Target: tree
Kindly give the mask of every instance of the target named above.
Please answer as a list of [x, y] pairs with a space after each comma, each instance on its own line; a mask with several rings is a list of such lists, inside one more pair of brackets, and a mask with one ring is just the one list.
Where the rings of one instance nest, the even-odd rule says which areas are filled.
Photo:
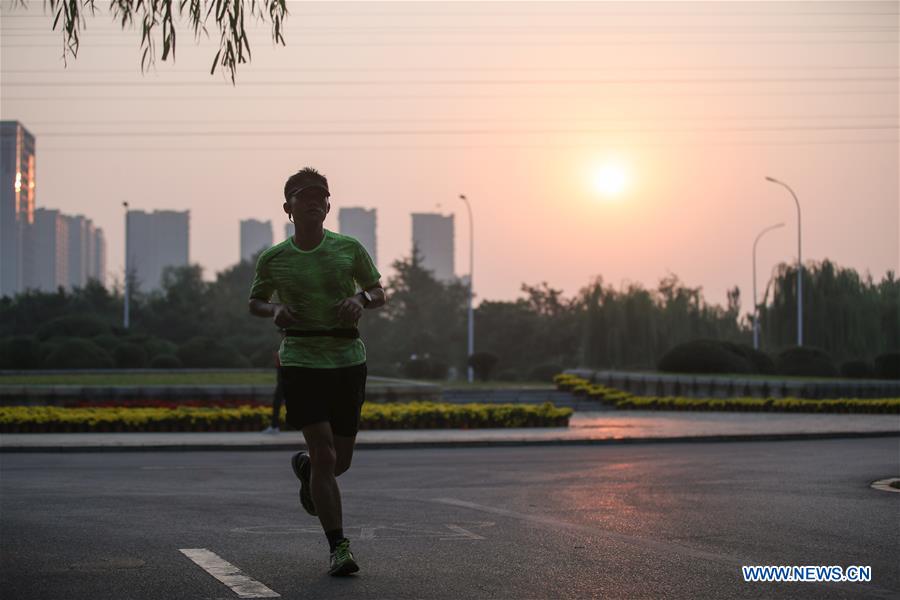
[[[153, 65], [157, 56], [158, 32], [161, 33], [162, 51], [161, 60], [175, 59], [176, 41], [176, 22], [185, 18], [196, 39], [208, 34], [207, 23], [212, 15], [219, 37], [219, 49], [212, 62], [211, 75], [219, 65], [227, 70], [234, 84], [237, 64], [246, 63], [252, 57], [244, 23], [247, 15], [261, 22], [271, 21], [273, 41], [284, 45], [283, 22], [288, 13], [285, 0], [110, 0], [109, 12], [123, 29], [139, 20], [142, 27], [140, 46], [143, 50], [141, 66], [142, 71]], [[50, 11], [53, 17], [52, 29], [61, 31], [63, 38], [63, 58], [77, 57], [81, 42], [80, 32], [86, 23], [86, 13], [96, 17], [96, 0], [49, 0]], [[28, 0], [13, 0], [26, 8]]]
[[499, 359], [496, 355], [488, 352], [477, 352], [468, 357], [467, 365], [472, 367], [477, 378], [482, 381], [486, 381], [490, 379], [491, 374]]
[[[805, 263], [803, 271], [804, 344], [821, 348], [839, 361], [854, 360], [868, 360], [883, 352], [897, 350], [900, 346], [900, 282], [895, 277], [893, 271], [888, 271], [880, 283], [875, 284], [870, 274], [863, 278], [854, 270], [841, 267], [828, 260]], [[782, 263], [776, 269], [772, 302], [761, 307], [760, 320], [765, 346], [773, 351], [791, 347], [796, 341], [797, 320], [796, 266]]]
[[[431, 357], [461, 368], [465, 363], [465, 316], [468, 288], [458, 280], [446, 282], [436, 279], [431, 271], [423, 267], [421, 255], [415, 247], [410, 258], [396, 261], [392, 265], [396, 273], [386, 284], [389, 301], [382, 312], [389, 325], [386, 336], [376, 340], [371, 337], [374, 357], [381, 353], [395, 362], [403, 362], [413, 355]], [[366, 326], [371, 317], [367, 314], [363, 321]]]

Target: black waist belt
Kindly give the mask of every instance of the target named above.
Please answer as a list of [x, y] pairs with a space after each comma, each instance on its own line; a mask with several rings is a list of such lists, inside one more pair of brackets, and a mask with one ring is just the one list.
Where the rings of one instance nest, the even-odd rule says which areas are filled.
[[286, 330], [284, 334], [288, 337], [336, 337], [341, 338], [356, 339], [360, 337], [358, 328], [337, 328], [339, 329], [317, 330]]

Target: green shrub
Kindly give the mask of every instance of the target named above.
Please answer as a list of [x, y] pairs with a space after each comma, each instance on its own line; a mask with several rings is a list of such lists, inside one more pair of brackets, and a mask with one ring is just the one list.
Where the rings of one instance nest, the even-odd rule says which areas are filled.
[[250, 366], [249, 361], [238, 353], [235, 349], [214, 338], [206, 337], [196, 337], [185, 342], [178, 350], [177, 355], [185, 368], [246, 368]]
[[111, 356], [101, 348], [89, 340], [74, 338], [69, 338], [60, 341], [47, 357], [44, 366], [50, 369], [108, 369], [114, 367], [114, 362]]
[[275, 368], [276, 364], [275, 355], [278, 349], [277, 346], [259, 348], [250, 356], [250, 362], [253, 367], [264, 368]]
[[156, 369], [179, 369], [183, 367], [182, 363], [178, 357], [174, 355], [162, 354], [153, 357], [150, 362], [150, 367]]
[[110, 333], [105, 333], [92, 338], [91, 341], [100, 347], [105, 351], [111, 355], [113, 355], [116, 348], [123, 340], [119, 337]]
[[756, 372], [754, 366], [741, 353], [725, 344], [716, 340], [701, 340], [692, 341], [676, 346], [665, 353], [658, 363], [658, 369], [663, 372], [684, 373], [732, 373], [743, 374]]
[[776, 367], [773, 359], [763, 352], [745, 344], [736, 344], [729, 342], [722, 342], [723, 345], [733, 353], [737, 354], [744, 358], [752, 367], [754, 373], [761, 374], [776, 374]]
[[146, 351], [143, 346], [132, 342], [121, 342], [114, 350], [113, 355], [115, 362], [117, 368], [144, 368], [149, 364], [149, 359]]
[[40, 344], [36, 338], [29, 336], [15, 336], [0, 340], [0, 368], [5, 369], [25, 370], [26, 369], [36, 369], [40, 367], [42, 360]]
[[447, 378], [449, 367], [444, 361], [426, 356], [421, 358], [417, 357], [404, 362], [403, 369], [404, 376], [413, 379], [432, 379], [441, 380]]
[[499, 357], [489, 352], [475, 352], [467, 359], [467, 365], [473, 368], [475, 378], [484, 381], [489, 380], [493, 370], [499, 361]]
[[77, 314], [57, 317], [39, 326], [37, 330], [37, 336], [41, 341], [56, 337], [87, 338], [92, 338], [104, 334], [109, 334], [111, 330], [110, 326], [103, 320], [92, 315], [82, 315]]
[[586, 395], [591, 399], [619, 409], [665, 410], [728, 411], [831, 412], [844, 413], [881, 413], [900, 414], [900, 398], [819, 400], [788, 398], [781, 399], [744, 397], [730, 398], [708, 398], [639, 396], [600, 384], [592, 384], [588, 381], [573, 374], [559, 374], [553, 377], [558, 389], [570, 391], [576, 395]]
[[520, 374], [518, 370], [511, 368], [499, 370], [494, 376], [494, 380], [498, 381], [509, 382], [515, 382], [521, 380]]
[[615, 400], [616, 409], [661, 410], [717, 411], [747, 412], [756, 411], [830, 413], [877, 413], [900, 414], [900, 398], [874, 399], [851, 399], [817, 400], [793, 398], [727, 398], [641, 397], [630, 396]]
[[[20, 406], [0, 407], [0, 432], [65, 431], [159, 431], [258, 430], [270, 419], [271, 409], [265, 406], [217, 407], [100, 407], [72, 408]], [[407, 429], [566, 426], [573, 410], [566, 408], [557, 408], [548, 402], [542, 405], [485, 404], [453, 404], [421, 402], [398, 404], [367, 403], [362, 408], [361, 429]]]
[[875, 377], [882, 379], [900, 379], [900, 352], [889, 352], [875, 357]]
[[548, 382], [553, 381], [554, 376], [562, 371], [562, 366], [555, 364], [544, 364], [533, 367], [529, 372], [528, 380], [535, 381]]
[[174, 343], [167, 340], [152, 336], [140, 342], [147, 354], [151, 359], [158, 356], [169, 355], [176, 355], [178, 351], [178, 346]]
[[794, 376], [819, 377], [837, 377], [838, 372], [831, 357], [822, 350], [814, 347], [804, 346], [789, 348], [781, 352], [776, 359], [776, 367], [778, 374]]
[[840, 373], [842, 377], [854, 379], [867, 379], [873, 377], [873, 369], [871, 365], [865, 361], [857, 360], [853, 361], [847, 361], [842, 364], [840, 369]]

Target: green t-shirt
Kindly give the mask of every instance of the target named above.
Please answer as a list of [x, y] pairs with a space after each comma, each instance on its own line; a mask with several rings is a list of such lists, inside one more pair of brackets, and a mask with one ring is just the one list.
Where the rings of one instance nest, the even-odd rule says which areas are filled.
[[[249, 298], [268, 301], [277, 293], [280, 302], [289, 306], [301, 321], [291, 329], [304, 330], [318, 330], [355, 327], [357, 322], [339, 320], [337, 303], [379, 282], [380, 274], [362, 244], [354, 238], [325, 230], [323, 240], [312, 250], [305, 251], [298, 248], [291, 237], [263, 252], [259, 257]], [[279, 351], [280, 365], [319, 368], [337, 368], [357, 365], [366, 362], [365, 347], [361, 339], [329, 337], [285, 337]]]

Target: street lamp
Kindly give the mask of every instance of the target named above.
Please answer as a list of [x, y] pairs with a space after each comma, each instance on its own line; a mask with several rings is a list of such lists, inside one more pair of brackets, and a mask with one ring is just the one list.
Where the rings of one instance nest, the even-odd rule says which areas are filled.
[[[465, 195], [461, 194], [458, 196], [465, 204], [468, 212], [469, 222], [470, 244], [470, 253], [468, 303], [468, 357], [470, 358], [474, 352], [474, 329], [473, 306], [473, 301], [474, 237], [473, 218], [470, 203]], [[467, 364], [467, 376], [469, 384], [474, 381], [474, 370], [471, 364]]]
[[125, 210], [125, 269], [124, 292], [124, 303], [123, 328], [128, 330], [130, 323], [130, 283], [129, 278], [130, 273], [129, 266], [130, 268], [128, 241], [129, 236], [128, 215], [129, 203], [124, 201], [122, 203]]
[[797, 346], [803, 346], [803, 311], [802, 288], [802, 273], [803, 269], [801, 249], [801, 214], [799, 201], [795, 193], [787, 184], [772, 177], [766, 175], [765, 179], [770, 182], [778, 184], [784, 187], [789, 191], [793, 198], [797, 207], [798, 223], [798, 247], [797, 270]]
[[754, 308], [753, 335], [754, 349], [759, 349], [759, 305], [757, 301], [756, 265], [756, 248], [760, 238], [767, 232], [784, 226], [784, 222], [767, 227], [757, 235], [753, 245], [753, 292]]

